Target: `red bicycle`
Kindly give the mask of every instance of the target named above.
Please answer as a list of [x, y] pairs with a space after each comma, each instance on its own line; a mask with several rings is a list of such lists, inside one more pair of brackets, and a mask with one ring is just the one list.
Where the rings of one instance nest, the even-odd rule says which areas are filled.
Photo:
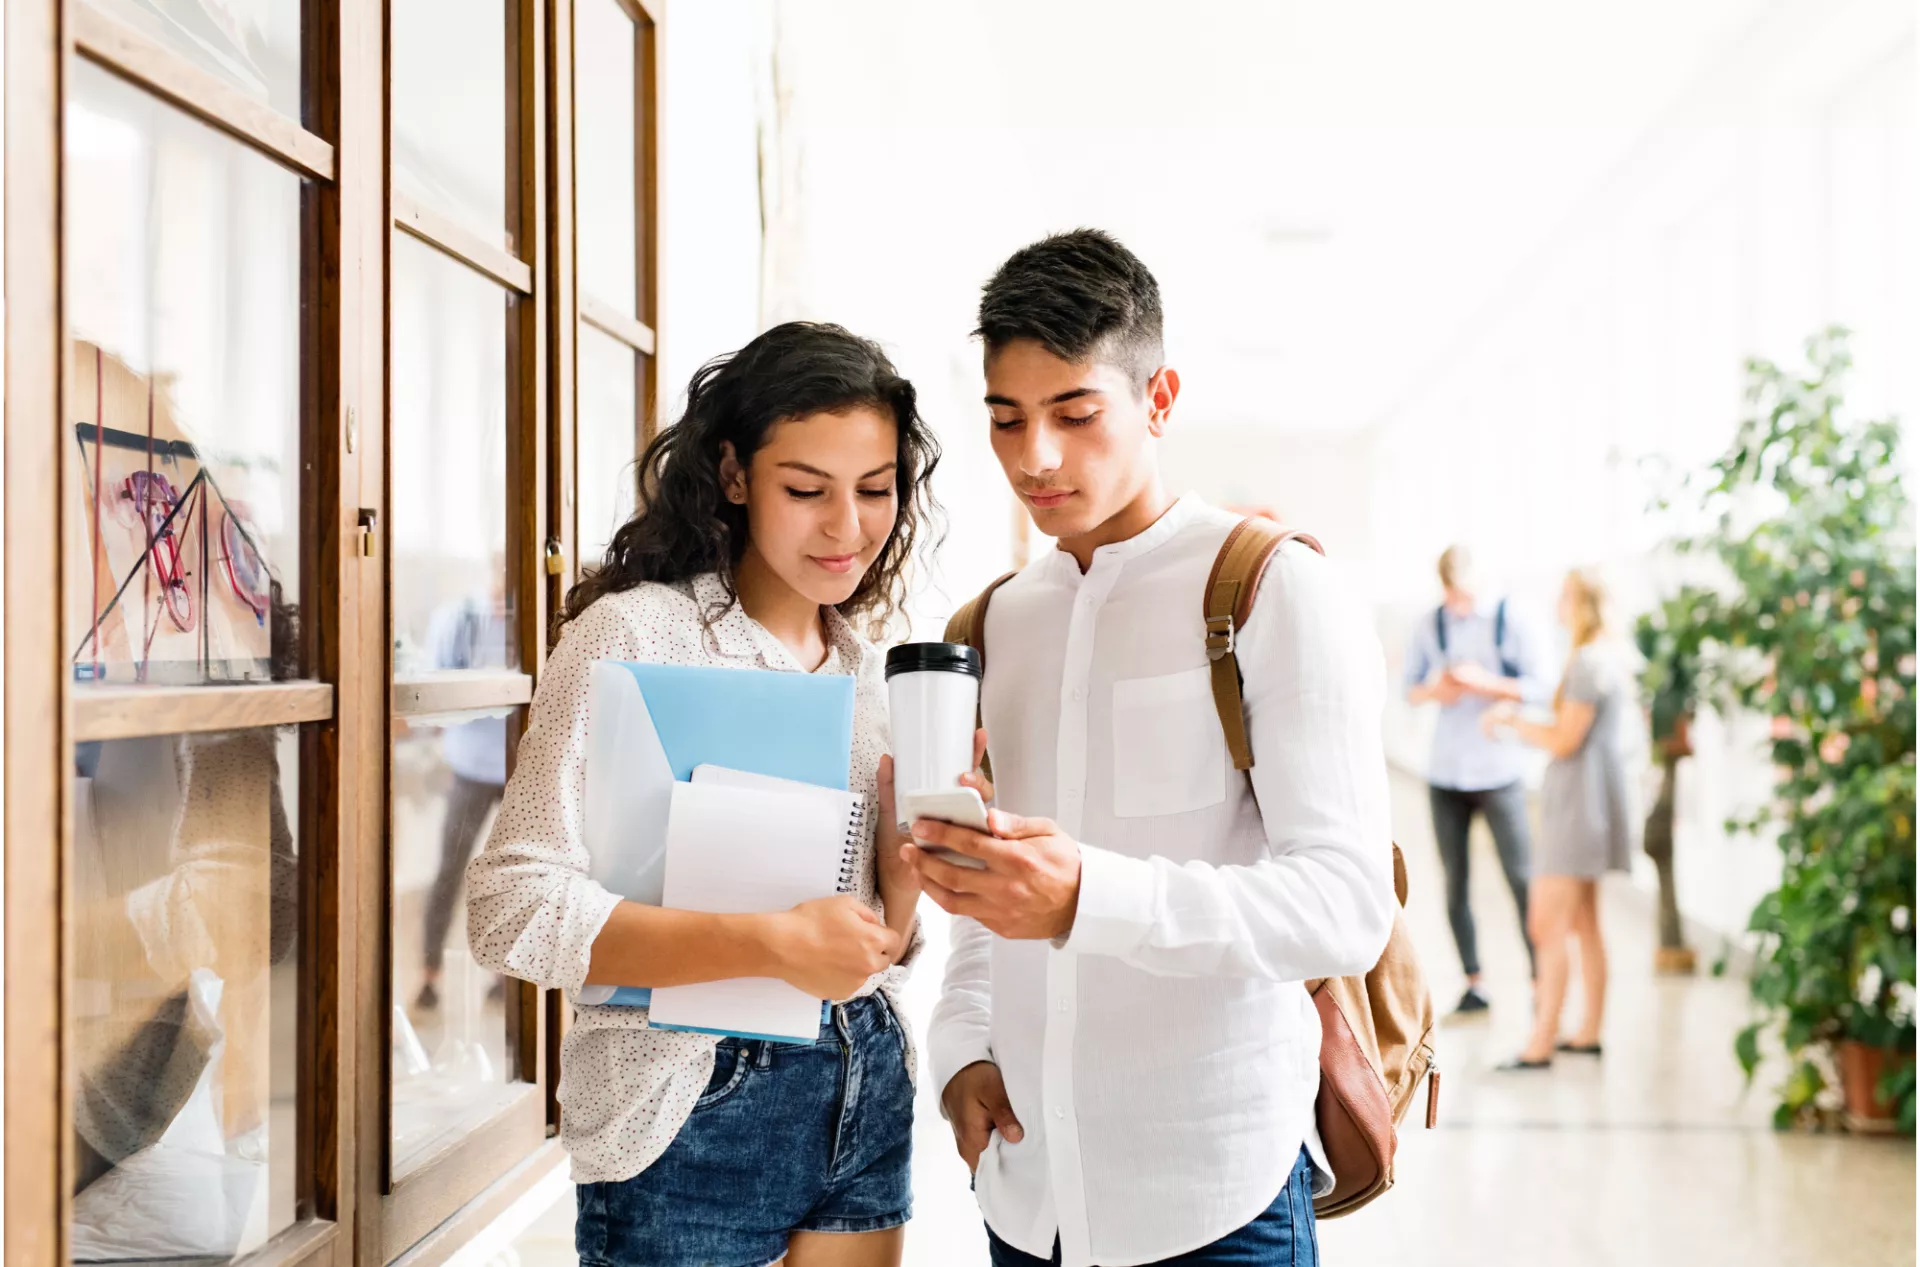
[[172, 520], [180, 497], [164, 474], [139, 471], [120, 481], [115, 507], [116, 519], [130, 527], [143, 528], [153, 576], [160, 586], [162, 604], [171, 623], [181, 632], [193, 630], [196, 620], [194, 605]]
[[270, 571], [253, 542], [256, 535], [247, 505], [237, 500], [226, 500], [221, 523], [222, 564], [230, 585], [236, 596], [252, 610], [258, 624], [264, 625], [270, 604]]

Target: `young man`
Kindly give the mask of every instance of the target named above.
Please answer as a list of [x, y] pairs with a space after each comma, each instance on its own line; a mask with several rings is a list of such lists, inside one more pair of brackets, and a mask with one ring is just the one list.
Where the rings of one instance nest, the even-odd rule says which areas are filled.
[[1528, 757], [1524, 746], [1492, 739], [1482, 730], [1482, 714], [1497, 701], [1543, 703], [1552, 693], [1533, 640], [1509, 611], [1506, 600], [1485, 601], [1476, 594], [1472, 558], [1465, 548], [1456, 544], [1444, 551], [1437, 564], [1444, 594], [1442, 606], [1424, 616], [1412, 632], [1405, 667], [1406, 696], [1411, 704], [1438, 703], [1442, 709], [1435, 730], [1429, 768], [1430, 804], [1434, 831], [1445, 874], [1449, 920], [1467, 984], [1453, 1015], [1460, 1019], [1483, 1016], [1491, 1006], [1482, 988], [1475, 926], [1469, 899], [1469, 830], [1475, 813], [1485, 816], [1517, 910], [1522, 937], [1526, 939], [1530, 849], [1523, 776]]
[[1163, 361], [1159, 288], [1142, 262], [1106, 234], [1084, 230], [1046, 239], [1013, 255], [986, 286], [980, 312], [993, 450], [1038, 528], [1059, 542], [992, 596], [982, 706], [998, 794], [991, 835], [922, 820], [915, 837], [984, 862], [976, 871], [908, 846], [929, 895], [956, 918], [944, 992], [930, 1028], [930, 1062], [990, 1231], [995, 1266], [1315, 1262], [1312, 1190], [1331, 1182], [1314, 1125], [1320, 1027], [1302, 980], [1367, 971], [1386, 944], [1393, 911], [1387, 791], [1379, 725], [1384, 690], [1381, 654], [1367, 618], [1318, 553], [1291, 543], [1275, 557], [1236, 645], [1255, 764], [1248, 779], [1234, 770], [1211, 694], [1201, 601], [1211, 565], [1237, 517], [1164, 490], [1156, 459], [1181, 383]]

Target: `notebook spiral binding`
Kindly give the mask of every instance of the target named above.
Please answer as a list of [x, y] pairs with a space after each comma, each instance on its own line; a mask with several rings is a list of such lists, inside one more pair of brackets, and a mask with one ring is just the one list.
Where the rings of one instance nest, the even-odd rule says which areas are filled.
[[850, 815], [841, 860], [838, 891], [843, 894], [857, 892], [858, 863], [865, 812], [864, 801], [858, 801]]

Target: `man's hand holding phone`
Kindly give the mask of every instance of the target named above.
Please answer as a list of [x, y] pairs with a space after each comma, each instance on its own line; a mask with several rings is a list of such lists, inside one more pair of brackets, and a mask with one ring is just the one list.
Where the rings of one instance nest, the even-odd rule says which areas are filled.
[[[987, 831], [923, 817], [912, 824], [913, 844], [902, 851], [920, 875], [923, 890], [948, 913], [973, 918], [995, 934], [1012, 939], [1047, 939], [1063, 936], [1071, 930], [1078, 899], [1080, 875], [1080, 847], [1047, 818], [1028, 819], [996, 809], [988, 812]], [[976, 769], [961, 778], [962, 785], [991, 797], [992, 787], [978, 767], [987, 736], [976, 732]], [[964, 866], [940, 855], [942, 849], [959, 854], [979, 865]]]

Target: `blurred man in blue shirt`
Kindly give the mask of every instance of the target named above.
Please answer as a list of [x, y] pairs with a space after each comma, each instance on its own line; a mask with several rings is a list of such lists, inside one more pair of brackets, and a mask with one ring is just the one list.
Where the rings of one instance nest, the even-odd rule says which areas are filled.
[[1468, 832], [1476, 812], [1486, 817], [1525, 937], [1530, 848], [1523, 779], [1528, 755], [1521, 745], [1500, 742], [1482, 733], [1481, 714], [1499, 700], [1529, 703], [1546, 700], [1552, 689], [1535, 636], [1510, 616], [1507, 600], [1489, 601], [1476, 594], [1471, 556], [1463, 546], [1453, 545], [1438, 560], [1445, 601], [1415, 626], [1406, 657], [1405, 683], [1410, 704], [1440, 704], [1428, 775], [1433, 826], [1446, 877], [1448, 914], [1467, 984], [1454, 1015], [1458, 1018], [1485, 1014], [1490, 1003], [1480, 987], [1481, 969], [1469, 896]]
[[[507, 778], [508, 718], [501, 714], [450, 725], [442, 731], [442, 757], [452, 776], [442, 827], [442, 856], [425, 915], [423, 982], [414, 1007], [428, 1012], [440, 1006], [439, 981], [442, 972], [446, 942], [467, 865], [489, 814], [499, 804]], [[429, 629], [433, 668], [443, 671], [506, 668], [510, 630], [505, 603], [504, 556], [494, 555], [488, 594], [465, 597], [437, 610]]]

